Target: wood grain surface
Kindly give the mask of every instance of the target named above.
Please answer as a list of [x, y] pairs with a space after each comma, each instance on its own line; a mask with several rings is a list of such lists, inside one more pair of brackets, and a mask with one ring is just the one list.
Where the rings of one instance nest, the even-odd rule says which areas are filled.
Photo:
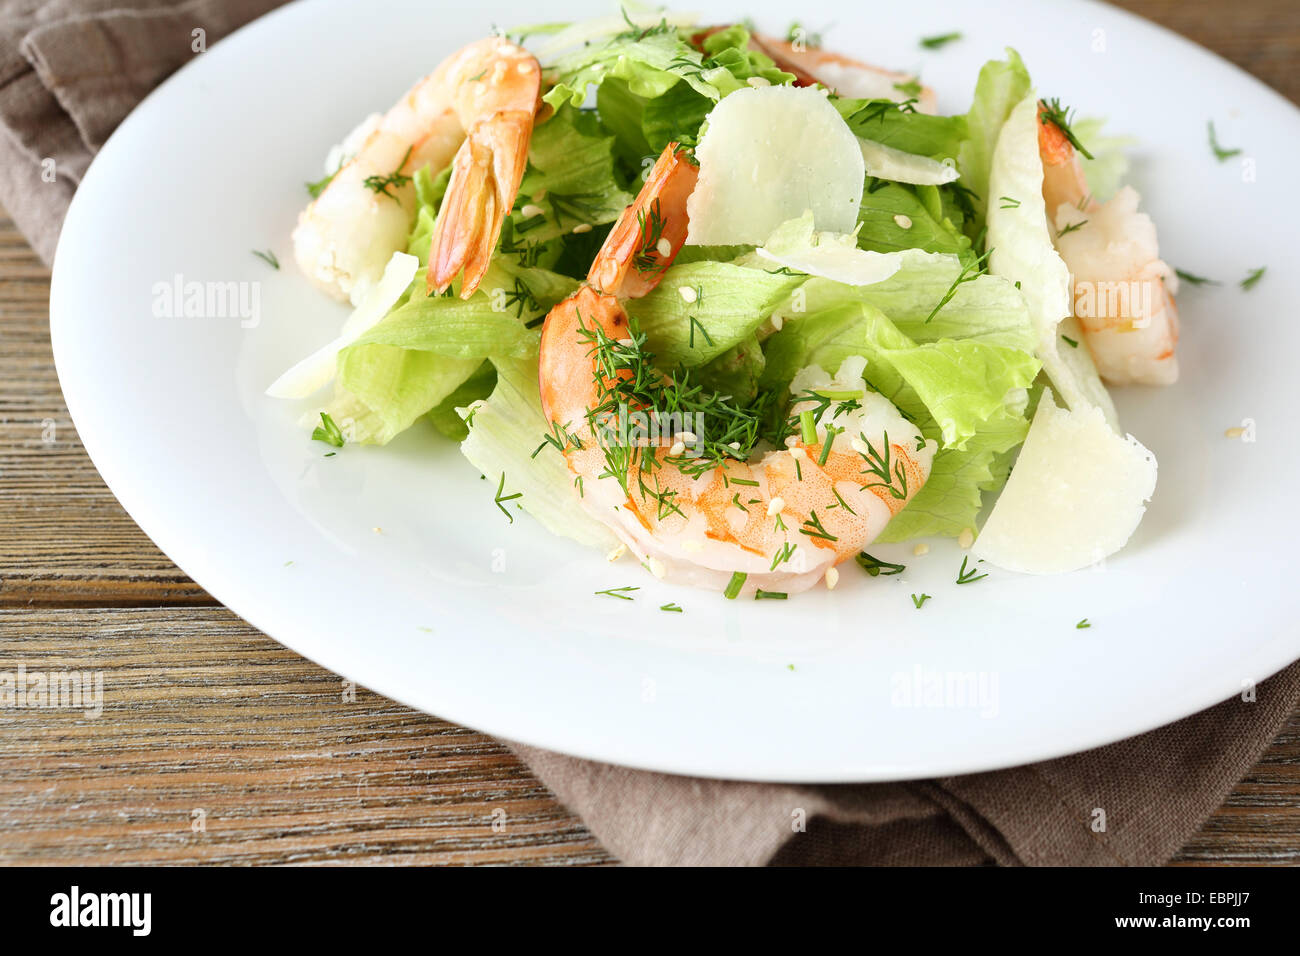
[[[503, 747], [482, 734], [421, 714], [349, 684], [276, 644], [224, 609], [158, 551], [121, 509], [82, 450], [54, 373], [48, 334], [49, 274], [0, 211], [0, 660], [36, 671], [92, 670], [103, 673], [103, 715], [71, 710], [3, 709], [0, 719], [0, 863], [415, 863], [600, 864], [614, 862], [579, 822]], [[1174, 864], [1300, 864], [1300, 716], [1297, 712], [1256, 766], [1175, 859]], [[1210, 47], [1300, 102], [1300, 4], [1293, 0], [1240, 0], [1234, 4], [1131, 0], [1124, 5]]]

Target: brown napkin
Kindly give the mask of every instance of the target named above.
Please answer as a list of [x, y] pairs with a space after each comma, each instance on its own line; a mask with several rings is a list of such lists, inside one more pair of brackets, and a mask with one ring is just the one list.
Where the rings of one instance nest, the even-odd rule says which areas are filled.
[[[1236, 698], [1157, 731], [1077, 755], [1008, 770], [927, 781], [869, 785], [769, 785], [695, 779], [630, 770], [515, 745], [516, 752], [620, 859], [632, 864], [948, 864], [1110, 865], [1163, 863], [1195, 832], [1262, 752], [1300, 699], [1300, 663], [1258, 686], [1252, 701]], [[134, 0], [0, 0], [0, 200], [48, 263], [69, 201], [92, 156], [127, 113], [152, 87], [195, 55], [193, 31], [202, 29], [207, 44], [275, 5], [271, 0]], [[56, 176], [41, 175], [52, 158]]]

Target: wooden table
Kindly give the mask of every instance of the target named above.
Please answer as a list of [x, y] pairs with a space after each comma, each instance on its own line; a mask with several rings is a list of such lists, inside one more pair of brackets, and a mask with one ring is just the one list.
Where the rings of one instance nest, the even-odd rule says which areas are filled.
[[[596, 864], [614, 862], [582, 825], [503, 747], [481, 734], [414, 711], [361, 689], [346, 701], [340, 679], [278, 645], [221, 607], [155, 548], [117, 504], [83, 451], [63, 401], [51, 359], [47, 321], [49, 274], [0, 212], [0, 655], [34, 670], [102, 670], [111, 710], [98, 720], [70, 711], [0, 709], [0, 863], [311, 862]], [[1300, 717], [1298, 712], [1249, 775], [1177, 857], [1175, 863], [1300, 863]], [[1124, 4], [1228, 56], [1292, 98], [1300, 101], [1300, 17], [1295, 0], [1238, 0], [1225, 17], [1221, 3], [1132, 0]], [[491, 825], [497, 808], [507, 813], [504, 829]]]

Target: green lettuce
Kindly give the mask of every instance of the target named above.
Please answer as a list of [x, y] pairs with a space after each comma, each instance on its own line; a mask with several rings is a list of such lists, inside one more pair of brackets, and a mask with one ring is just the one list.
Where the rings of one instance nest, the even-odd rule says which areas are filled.
[[814, 277], [798, 290], [806, 309], [802, 316], [789, 307], [778, 309], [786, 318], [783, 328], [766, 342], [762, 390], [787, 390], [794, 373], [811, 363], [833, 372], [845, 358], [857, 355], [867, 358], [865, 375], [872, 387], [892, 401], [931, 440], [939, 443], [930, 480], [886, 529], [884, 541], [927, 535], [957, 536], [964, 528], [974, 528], [984, 492], [997, 489], [1005, 479], [1005, 455], [1023, 441], [1029, 425], [1024, 413], [1027, 395], [1040, 367], [1031, 351], [1035, 338], [1024, 301], [1012, 284], [988, 275], [957, 284], [950, 300], [934, 312], [963, 270], [959, 259], [948, 257], [910, 258], [893, 277], [872, 285], [858, 287]]
[[[643, 298], [628, 301], [625, 308], [647, 338], [647, 345], [663, 369], [707, 365], [749, 339], [774, 310], [806, 277], [786, 271], [774, 272], [734, 263], [703, 261], [676, 266], [666, 272], [657, 288]], [[691, 301], [681, 295], [686, 290]]]
[[496, 383], [489, 397], [470, 406], [465, 417], [468, 434], [460, 447], [465, 457], [489, 479], [498, 480], [503, 474], [511, 492], [523, 492], [518, 503], [552, 532], [584, 544], [609, 549], [618, 543], [611, 531], [587, 514], [573, 489], [573, 478], [562, 456], [550, 445], [541, 446], [550, 428], [541, 409], [536, 359], [495, 359]]
[[1007, 59], [989, 61], [981, 69], [970, 109], [966, 116], [967, 135], [958, 154], [958, 165], [962, 175], [962, 183], [969, 190], [972, 213], [966, 227], [968, 235], [975, 237], [983, 231], [989, 202], [989, 182], [997, 140], [1011, 111], [1031, 90], [1030, 76], [1019, 54], [1014, 49], [1006, 48]]

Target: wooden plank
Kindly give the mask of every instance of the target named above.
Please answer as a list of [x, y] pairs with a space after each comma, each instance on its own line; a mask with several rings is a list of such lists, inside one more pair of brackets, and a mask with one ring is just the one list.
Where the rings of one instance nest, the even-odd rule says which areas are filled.
[[0, 209], [0, 607], [177, 604], [212, 604], [216, 603], [157, 549], [121, 508], [86, 455], [68, 415], [54, 369], [48, 330], [49, 273]]
[[[109, 610], [0, 610], [4, 671], [23, 665], [28, 673], [88, 670], [102, 673], [103, 713], [96, 718], [76, 709], [0, 709], [0, 863], [305, 863], [310, 862], [595, 864], [611, 860], [590, 835], [507, 750], [486, 736], [407, 709], [358, 687], [349, 701], [345, 681], [284, 649], [222, 608]], [[196, 832], [196, 811], [202, 811], [204, 828]]]

